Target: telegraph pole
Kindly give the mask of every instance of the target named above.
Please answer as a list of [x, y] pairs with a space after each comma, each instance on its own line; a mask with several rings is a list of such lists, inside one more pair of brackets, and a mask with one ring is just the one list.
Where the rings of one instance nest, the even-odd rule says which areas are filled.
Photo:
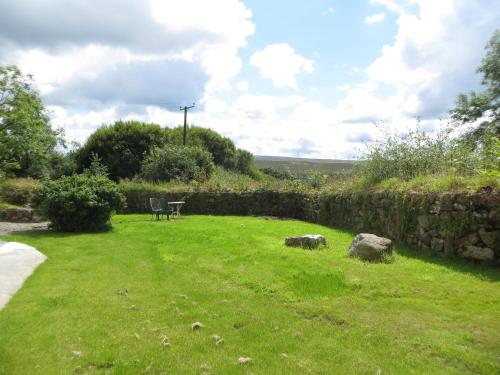
[[184, 120], [183, 137], [183, 146], [187, 145], [186, 144], [186, 140], [187, 122], [187, 111], [195, 107], [195, 103], [193, 103], [192, 106], [186, 106], [182, 107], [181, 105], [180, 110], [183, 111], [184, 111]]

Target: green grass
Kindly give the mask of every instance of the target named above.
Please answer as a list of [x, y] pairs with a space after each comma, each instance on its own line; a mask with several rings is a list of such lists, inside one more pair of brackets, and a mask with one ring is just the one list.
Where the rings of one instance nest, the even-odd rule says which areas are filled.
[[[500, 274], [497, 269], [434, 257], [397, 247], [394, 263], [366, 263], [345, 256], [353, 234], [305, 222], [244, 217], [186, 216], [183, 220], [156, 222], [146, 215], [114, 216], [112, 232], [92, 234], [32, 234], [4, 236], [4, 240], [26, 242], [49, 256], [0, 314], [0, 374], [161, 374], [500, 374]], [[283, 247], [284, 236], [319, 232], [327, 237], [329, 248], [312, 251]], [[251, 365], [237, 365], [239, 356], [252, 357]], [[211, 335], [223, 336], [224, 344], [216, 346]], [[191, 324], [198, 321], [205, 327], [192, 332]], [[162, 346], [163, 335], [169, 337], [170, 347]], [[81, 352], [81, 356], [72, 355], [72, 351]]]

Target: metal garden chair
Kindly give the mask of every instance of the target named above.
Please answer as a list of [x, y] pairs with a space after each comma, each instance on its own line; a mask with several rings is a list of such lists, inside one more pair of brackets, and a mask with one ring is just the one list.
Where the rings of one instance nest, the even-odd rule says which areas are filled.
[[167, 220], [170, 220], [170, 216], [173, 212], [173, 209], [169, 207], [167, 208], [165, 204], [165, 200], [164, 199], [154, 198], [149, 198], [149, 199], [150, 204], [152, 219], [155, 214], [158, 221], [159, 219], [160, 221], [160, 216], [168, 215], [167, 216]]

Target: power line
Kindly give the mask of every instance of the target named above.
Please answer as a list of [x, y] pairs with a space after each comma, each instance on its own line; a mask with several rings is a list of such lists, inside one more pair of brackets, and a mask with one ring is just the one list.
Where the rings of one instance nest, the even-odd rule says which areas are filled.
[[183, 111], [184, 111], [184, 120], [183, 139], [183, 144], [185, 147], [186, 143], [186, 139], [187, 123], [187, 114], [188, 110], [193, 108], [195, 107], [195, 103], [193, 103], [192, 106], [186, 106], [182, 107], [181, 105], [180, 110]]

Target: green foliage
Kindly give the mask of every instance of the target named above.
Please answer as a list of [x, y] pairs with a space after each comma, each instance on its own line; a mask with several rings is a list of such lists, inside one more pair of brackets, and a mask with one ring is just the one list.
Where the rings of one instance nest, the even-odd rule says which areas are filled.
[[49, 155], [48, 164], [48, 171], [50, 179], [57, 179], [63, 176], [71, 175], [76, 172], [76, 167], [75, 152], [71, 151], [67, 153], [63, 153], [58, 151], [55, 151]]
[[2, 201], [14, 205], [24, 205], [28, 204], [34, 192], [39, 185], [38, 181], [31, 178], [19, 178], [15, 179], [7, 179], [0, 182], [0, 201]]
[[210, 153], [198, 147], [187, 147], [168, 144], [160, 148], [153, 148], [144, 160], [141, 172], [141, 177], [147, 181], [165, 181], [176, 180], [186, 182], [191, 180], [202, 181], [208, 178], [213, 169], [212, 157]]
[[[212, 154], [214, 164], [222, 166], [227, 169], [234, 169], [236, 166], [236, 148], [233, 142], [228, 138], [222, 136], [216, 132], [210, 129], [193, 126], [187, 130], [186, 145], [203, 148]], [[170, 130], [169, 139], [170, 137], [170, 142], [180, 145], [182, 144], [183, 127], [177, 127]]]
[[113, 211], [125, 207], [125, 198], [118, 189], [117, 185], [104, 176], [87, 173], [79, 175], [64, 176], [57, 180], [44, 182], [35, 193], [32, 202], [41, 214], [50, 220], [52, 226], [55, 230], [73, 232], [91, 230], [101, 230], [108, 227], [110, 218]]
[[98, 129], [92, 134], [84, 145], [76, 153], [76, 159], [78, 171], [82, 171], [90, 166], [94, 154], [98, 156], [102, 162], [108, 169], [111, 178], [115, 180], [122, 178], [132, 178], [140, 172], [142, 161], [152, 148], [164, 145], [168, 139], [168, 133], [158, 125], [141, 123], [136, 121], [129, 121], [127, 122], [119, 121], [114, 124], [109, 126], [104, 126]]
[[296, 178], [297, 177], [293, 174], [292, 174], [289, 168], [281, 168], [265, 167], [260, 169], [261, 172], [267, 175], [275, 178], [281, 180], [292, 180]]
[[61, 140], [59, 136], [60, 132], [52, 130], [47, 113], [37, 91], [32, 86], [33, 78], [29, 75], [23, 75], [16, 66], [0, 66], [0, 175], [15, 176], [28, 176], [39, 177], [47, 173], [47, 168], [50, 156], [55, 147]]
[[432, 136], [418, 129], [402, 135], [398, 135], [388, 131], [384, 131], [382, 137], [371, 144], [367, 145], [367, 152], [363, 157], [364, 161], [356, 167], [357, 173], [366, 179], [368, 183], [377, 183], [387, 179], [394, 178], [405, 180], [409, 180], [415, 177], [423, 175], [432, 175], [444, 173], [451, 167], [451, 149], [452, 145], [446, 131], [440, 133], [435, 136]]
[[236, 163], [235, 170], [243, 174], [254, 177], [258, 177], [259, 174], [255, 165], [255, 161], [252, 153], [246, 150], [238, 149], [236, 152]]
[[323, 187], [324, 187], [327, 182], [327, 176], [317, 171], [313, 171], [304, 176], [304, 179], [307, 185], [314, 189], [319, 189]]
[[486, 47], [486, 53], [477, 71], [482, 74], [482, 83], [485, 87], [484, 91], [480, 93], [476, 93], [472, 91], [467, 95], [461, 94], [457, 97], [456, 107], [450, 111], [452, 119], [458, 125], [470, 124], [479, 119], [483, 119], [483, 121], [465, 134], [466, 139], [473, 142], [476, 146], [480, 146], [483, 142], [484, 138], [489, 133], [494, 133], [497, 138], [500, 134], [500, 30], [497, 30], [488, 43]]

